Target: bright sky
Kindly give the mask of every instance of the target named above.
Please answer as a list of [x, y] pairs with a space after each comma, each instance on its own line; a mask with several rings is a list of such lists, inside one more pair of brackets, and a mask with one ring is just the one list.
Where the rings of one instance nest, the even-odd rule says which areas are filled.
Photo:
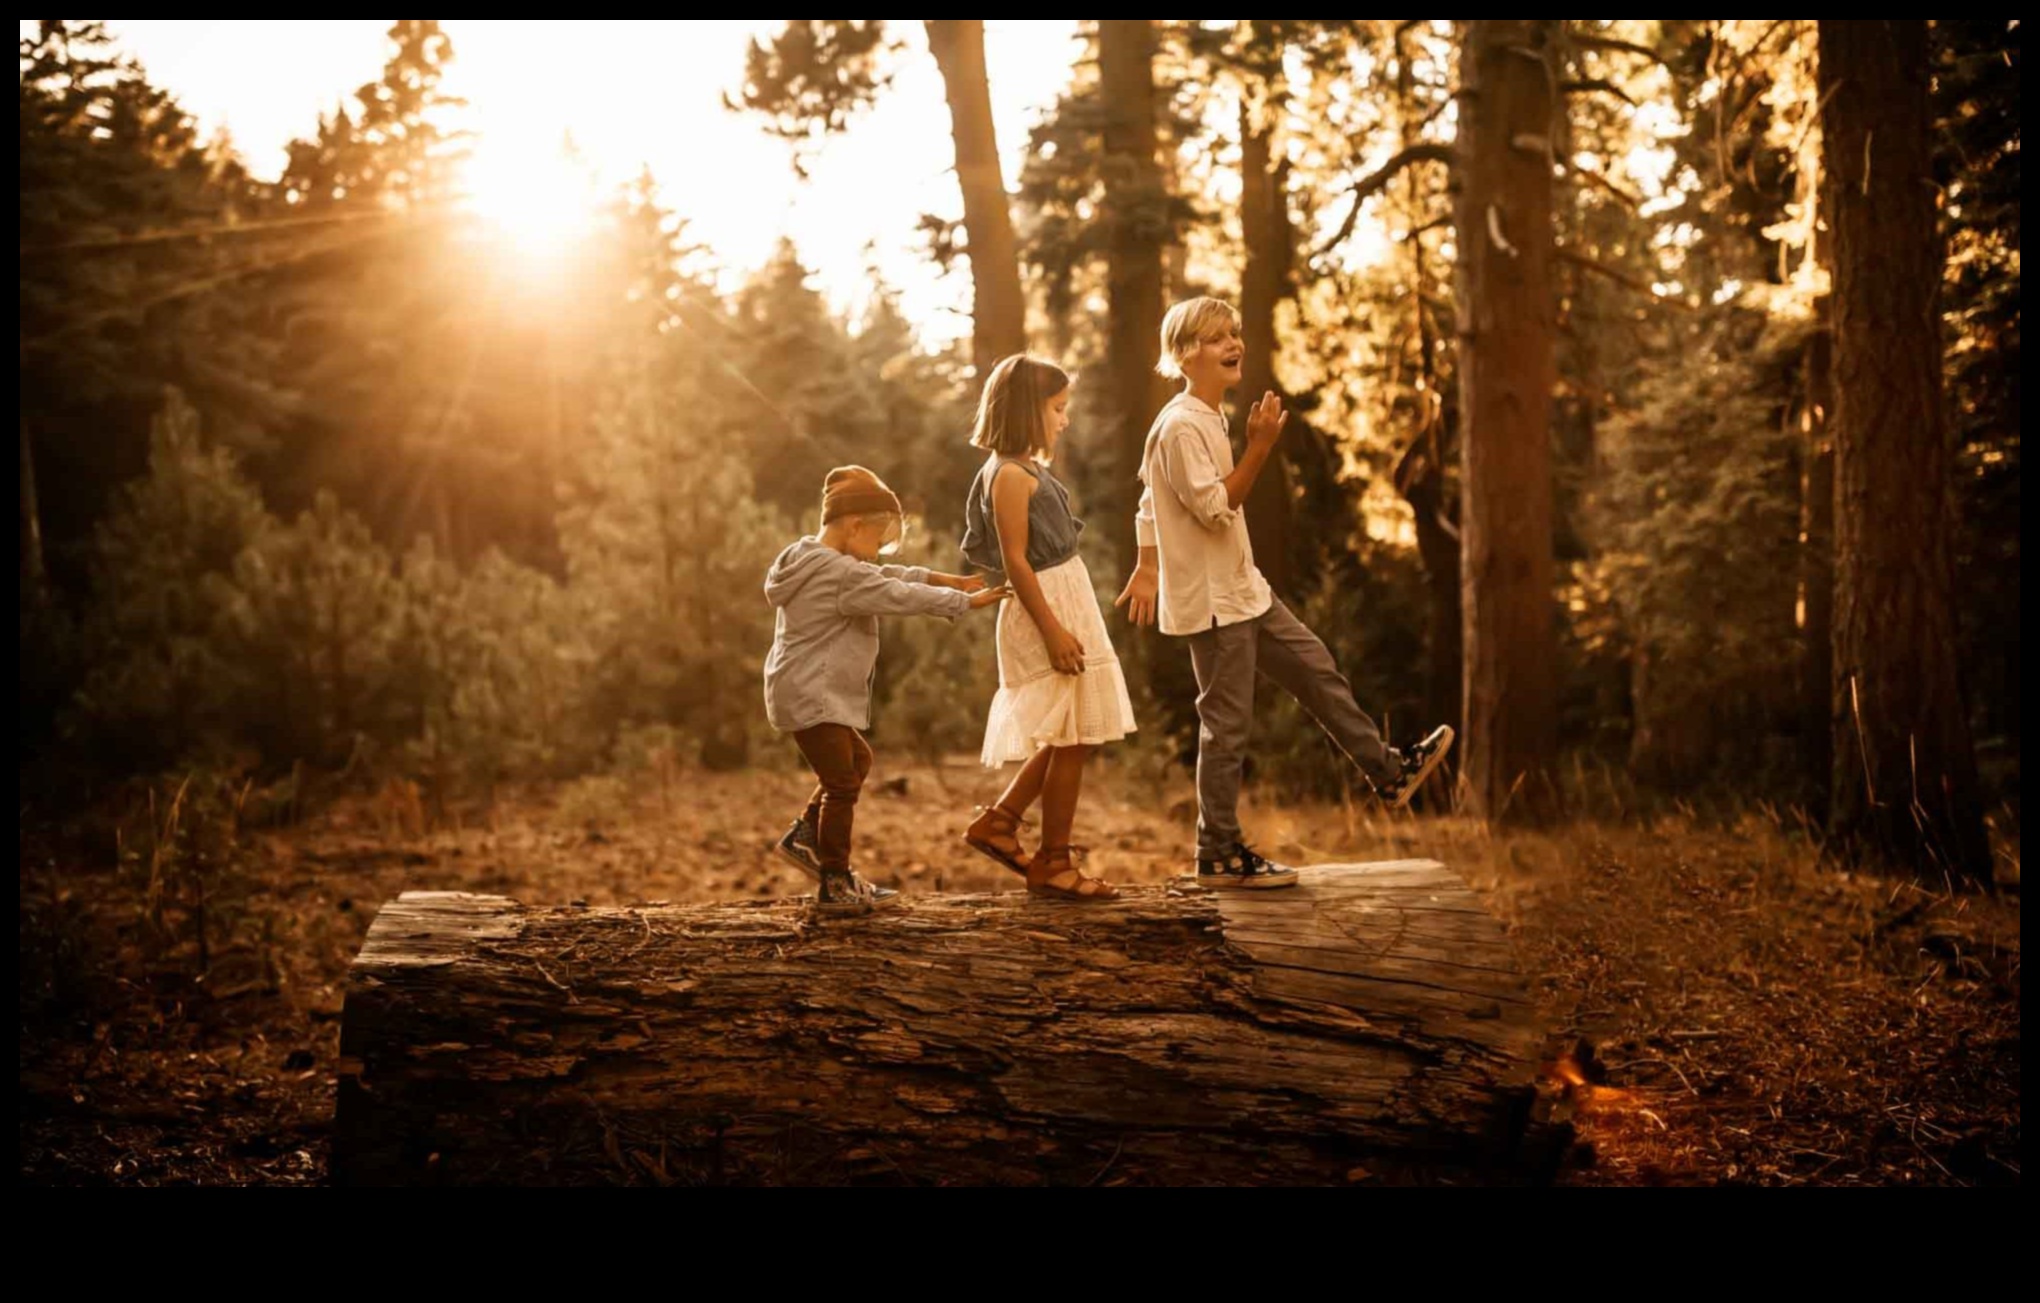
[[[791, 237], [822, 289], [842, 308], [861, 303], [870, 264], [901, 292], [905, 309], [933, 343], [968, 335], [970, 292], [966, 268], [938, 279], [915, 230], [921, 213], [961, 217], [942, 82], [915, 21], [888, 24], [907, 43], [892, 85], [874, 109], [820, 153], [804, 183], [791, 171], [789, 148], [765, 133], [756, 117], [727, 112], [720, 98], [740, 85], [747, 39], [777, 28], [777, 21], [589, 21], [445, 20], [456, 54], [445, 88], [469, 101], [481, 146], [545, 152], [567, 131], [607, 181], [624, 182], [647, 164], [662, 185], [664, 202], [689, 221], [691, 233], [737, 273], [763, 263], [782, 235]], [[112, 33], [207, 131], [225, 125], [254, 173], [271, 179], [282, 169], [288, 140], [314, 132], [317, 118], [381, 75], [388, 20], [131, 20], [108, 23]], [[1068, 81], [1077, 52], [1074, 21], [987, 21], [987, 52], [997, 132], [1009, 187], [1017, 175], [1030, 124]]]

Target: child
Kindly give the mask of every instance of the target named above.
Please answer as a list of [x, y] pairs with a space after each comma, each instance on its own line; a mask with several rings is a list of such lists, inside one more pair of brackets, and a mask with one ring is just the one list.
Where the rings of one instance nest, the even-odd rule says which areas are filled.
[[[1110, 899], [1117, 888], [1079, 868], [1081, 849], [1070, 844], [1084, 763], [1092, 748], [1134, 732], [1131, 701], [1087, 570], [1076, 548], [1082, 523], [1072, 515], [1068, 492], [1048, 469], [1067, 421], [1070, 377], [1055, 365], [1017, 354], [998, 362], [984, 386], [971, 443], [989, 454], [966, 499], [963, 551], [971, 565], [1001, 577], [1017, 600], [1002, 610], [996, 630], [1000, 684], [988, 716], [982, 762], [991, 769], [1013, 760], [1026, 762], [994, 806], [981, 809], [965, 834], [965, 843], [1025, 878], [1030, 892], [1079, 900]], [[1042, 842], [1027, 860], [1016, 833], [1037, 796], [1043, 804]]]
[[1454, 730], [1441, 726], [1404, 752], [1385, 745], [1321, 641], [1274, 596], [1255, 564], [1242, 507], [1288, 419], [1274, 393], [1267, 394], [1250, 410], [1245, 457], [1235, 466], [1220, 405], [1226, 388], [1239, 384], [1243, 351], [1238, 313], [1218, 299], [1198, 298], [1173, 305], [1162, 324], [1159, 373], [1184, 382], [1184, 390], [1162, 407], [1146, 439], [1140, 473], [1145, 486], [1135, 520], [1140, 563], [1118, 600], [1137, 625], [1159, 621], [1162, 633], [1187, 638], [1198, 688], [1198, 881], [1214, 887], [1259, 888], [1295, 885], [1295, 871], [1267, 861], [1244, 844], [1236, 808], [1258, 672], [1295, 697], [1391, 806], [1403, 807], [1445, 756]]
[[871, 885], [851, 870], [849, 861], [854, 808], [874, 755], [859, 731], [869, 726], [870, 687], [878, 650], [878, 616], [918, 614], [951, 617], [1001, 601], [1007, 593], [976, 578], [931, 573], [923, 567], [874, 566], [875, 557], [895, 550], [904, 526], [900, 501], [874, 473], [858, 465], [833, 469], [825, 479], [820, 535], [805, 537], [787, 547], [772, 564], [764, 585], [767, 598], [777, 610], [774, 642], [764, 668], [766, 712], [774, 729], [791, 734], [819, 781], [805, 811], [776, 843], [777, 852], [819, 882], [818, 906], [827, 913], [860, 912], [897, 903], [898, 893]]

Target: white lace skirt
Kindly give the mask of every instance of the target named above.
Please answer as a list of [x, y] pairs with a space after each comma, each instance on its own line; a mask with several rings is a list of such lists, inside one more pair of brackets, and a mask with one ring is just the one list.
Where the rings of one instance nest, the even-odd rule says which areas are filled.
[[1002, 604], [997, 624], [997, 647], [1001, 686], [991, 705], [981, 761], [988, 767], [1027, 759], [1043, 746], [1091, 745], [1120, 740], [1136, 729], [1128, 689], [1088, 572], [1080, 556], [1036, 574], [1049, 608], [1084, 648], [1085, 662], [1081, 675], [1060, 674], [1052, 666], [1039, 628], [1017, 597]]

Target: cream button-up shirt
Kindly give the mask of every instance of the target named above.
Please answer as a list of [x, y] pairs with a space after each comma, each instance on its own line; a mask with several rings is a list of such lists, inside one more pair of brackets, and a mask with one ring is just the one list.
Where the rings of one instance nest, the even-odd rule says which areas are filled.
[[1264, 615], [1273, 602], [1271, 589], [1255, 564], [1243, 509], [1231, 507], [1223, 480], [1235, 467], [1224, 417], [1210, 405], [1184, 391], [1172, 398], [1159, 412], [1146, 438], [1140, 473], [1144, 486], [1135, 521], [1138, 546], [1159, 549], [1158, 620], [1163, 634], [1186, 635]]

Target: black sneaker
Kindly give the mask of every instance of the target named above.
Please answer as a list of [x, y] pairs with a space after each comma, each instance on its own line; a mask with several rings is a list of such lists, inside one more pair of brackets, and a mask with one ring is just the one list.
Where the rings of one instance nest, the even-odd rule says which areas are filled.
[[1450, 726], [1440, 726], [1420, 741], [1405, 750], [1388, 749], [1399, 762], [1400, 772], [1392, 782], [1374, 785], [1377, 794], [1393, 808], [1405, 808], [1422, 785], [1438, 767], [1450, 749], [1456, 735]]
[[804, 817], [795, 821], [773, 847], [775, 853], [818, 882], [823, 876], [814, 829]]
[[1299, 879], [1296, 870], [1272, 862], [1254, 852], [1242, 843], [1235, 843], [1233, 851], [1218, 860], [1199, 858], [1196, 881], [1208, 887], [1230, 889], [1265, 889], [1295, 886]]
[[869, 883], [851, 870], [824, 870], [819, 875], [820, 887], [816, 894], [817, 910], [829, 914], [861, 914], [898, 905], [902, 899], [900, 892]]

